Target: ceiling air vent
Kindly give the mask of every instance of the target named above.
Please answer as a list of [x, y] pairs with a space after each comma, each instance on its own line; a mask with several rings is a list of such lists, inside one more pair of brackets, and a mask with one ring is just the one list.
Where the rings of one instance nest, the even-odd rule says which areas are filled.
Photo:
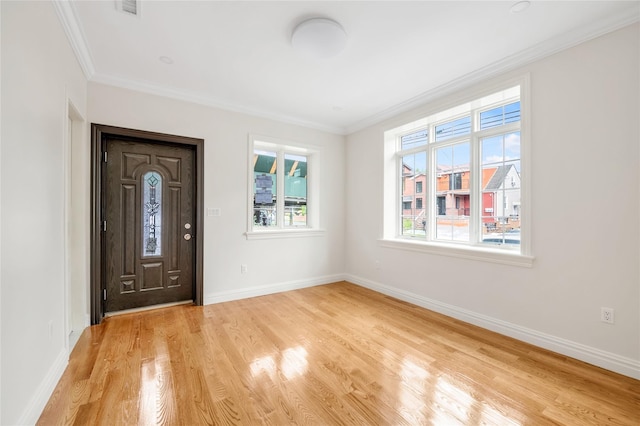
[[116, 0], [116, 6], [119, 11], [126, 13], [131, 15], [138, 16], [140, 8], [139, 0]]

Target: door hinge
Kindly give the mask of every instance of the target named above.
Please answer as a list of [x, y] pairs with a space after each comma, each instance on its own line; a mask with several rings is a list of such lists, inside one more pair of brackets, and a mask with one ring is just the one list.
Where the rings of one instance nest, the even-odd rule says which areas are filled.
[[107, 157], [108, 157], [106, 150], [103, 154], [103, 160], [106, 164], [107, 161]]
[[102, 222], [102, 228], [103, 232], [106, 232], [107, 228], [107, 222], [106, 220]]
[[105, 289], [103, 289], [103, 300], [106, 301], [107, 299], [107, 290]]

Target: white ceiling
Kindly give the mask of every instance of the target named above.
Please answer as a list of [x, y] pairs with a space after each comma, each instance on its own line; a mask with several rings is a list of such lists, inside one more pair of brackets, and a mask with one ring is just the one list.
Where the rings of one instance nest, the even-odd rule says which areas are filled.
[[[116, 0], [56, 2], [56, 8], [83, 68], [90, 80], [291, 122], [342, 134], [346, 134], [429, 100], [455, 86], [507, 70], [639, 20], [640, 1], [532, 1], [527, 11], [517, 14], [509, 12], [515, 1], [180, 1], [142, 1], [139, 18], [117, 11]], [[337, 57], [319, 62], [299, 56], [290, 46], [292, 28], [309, 17], [326, 17], [338, 21], [348, 34], [347, 47]], [[162, 56], [171, 58], [172, 64], [161, 62]]]

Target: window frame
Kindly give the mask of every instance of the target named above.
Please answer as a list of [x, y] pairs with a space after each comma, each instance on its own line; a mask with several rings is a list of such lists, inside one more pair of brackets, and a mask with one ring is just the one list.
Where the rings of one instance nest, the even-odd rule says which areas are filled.
[[[320, 220], [319, 208], [320, 202], [320, 163], [321, 151], [319, 147], [307, 144], [256, 134], [249, 134], [248, 141], [248, 173], [246, 221], [247, 225], [245, 235], [248, 240], [259, 239], [285, 238], [319, 236], [324, 234], [324, 230], [319, 228]], [[254, 167], [253, 160], [256, 150], [275, 152], [277, 157], [276, 178], [276, 195], [277, 215], [276, 226], [266, 228], [254, 227]], [[284, 225], [284, 206], [285, 202], [284, 195], [285, 191], [284, 164], [286, 154], [305, 156], [307, 160], [307, 196], [306, 203], [307, 218], [306, 226], [289, 227]]]
[[[534, 258], [531, 253], [530, 152], [530, 95], [529, 74], [502, 83], [467, 91], [464, 95], [448, 97], [413, 115], [418, 118], [384, 132], [384, 177], [383, 236], [379, 241], [381, 246], [386, 247], [528, 267], [532, 266]], [[520, 132], [520, 195], [521, 241], [518, 248], [482, 244], [480, 240], [481, 225], [482, 167], [480, 155], [481, 140], [492, 135], [506, 135], [515, 131]], [[471, 200], [469, 222], [470, 242], [436, 240], [434, 220], [437, 216], [436, 167], [435, 153], [437, 148], [454, 145], [469, 140], [471, 175], [470, 188]], [[401, 206], [398, 201], [402, 195], [402, 157], [418, 152], [427, 152], [427, 170], [424, 209], [428, 211], [428, 220], [424, 238], [403, 235]], [[501, 105], [507, 105], [515, 99], [507, 97], [500, 99], [502, 93], [519, 85], [520, 123], [509, 123], [480, 130], [480, 114]], [[436, 141], [431, 134], [437, 126], [466, 116], [471, 115], [471, 133]], [[429, 136], [427, 145], [402, 150], [401, 136], [427, 129]], [[494, 99], [484, 104], [480, 101]]]

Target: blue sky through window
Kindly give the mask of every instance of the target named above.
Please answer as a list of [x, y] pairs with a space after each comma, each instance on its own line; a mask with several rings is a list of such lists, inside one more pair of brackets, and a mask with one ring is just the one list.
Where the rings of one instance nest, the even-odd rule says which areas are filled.
[[[520, 132], [514, 132], [482, 139], [482, 152], [481, 157], [483, 165], [496, 164], [507, 161], [520, 160]], [[518, 161], [516, 169], [520, 172], [520, 163]]]
[[520, 119], [520, 101], [502, 106], [480, 113], [480, 128], [481, 130], [519, 121]]

